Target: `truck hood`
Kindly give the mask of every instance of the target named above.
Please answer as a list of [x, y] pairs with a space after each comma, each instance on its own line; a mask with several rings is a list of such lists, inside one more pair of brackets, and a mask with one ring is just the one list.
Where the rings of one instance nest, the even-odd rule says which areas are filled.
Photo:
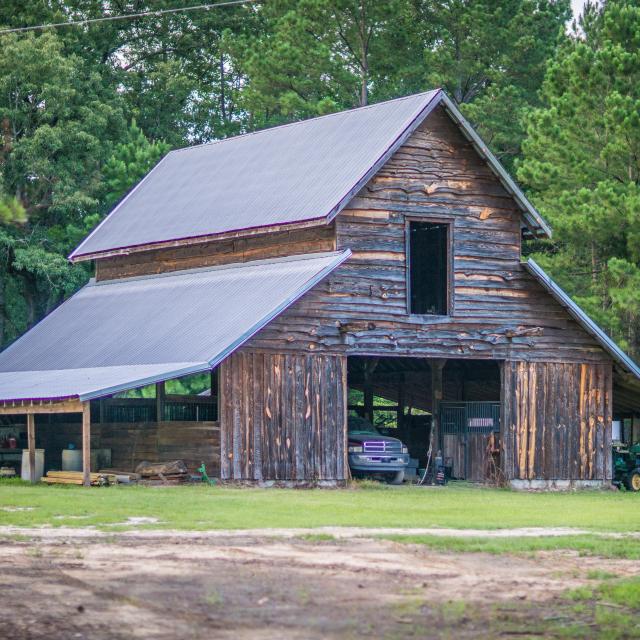
[[402, 443], [399, 439], [387, 436], [377, 434], [369, 433], [365, 434], [348, 432], [348, 438], [349, 442], [357, 443], [361, 443], [374, 441], [379, 442], [385, 442]]

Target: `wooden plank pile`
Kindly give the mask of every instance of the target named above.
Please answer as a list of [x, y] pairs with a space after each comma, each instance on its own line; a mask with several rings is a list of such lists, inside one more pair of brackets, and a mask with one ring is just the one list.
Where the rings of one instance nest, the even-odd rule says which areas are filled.
[[[47, 475], [41, 478], [41, 481], [50, 484], [64, 484], [83, 485], [83, 473], [79, 471], [48, 471]], [[119, 483], [115, 474], [95, 473], [90, 473], [90, 482], [92, 486], [106, 486]]]
[[188, 482], [190, 478], [187, 467], [183, 460], [174, 460], [172, 461], [156, 463], [142, 462], [136, 467], [136, 473], [140, 475], [142, 483], [149, 484], [174, 485]]
[[115, 475], [117, 479], [118, 483], [129, 484], [137, 483], [140, 479], [140, 475], [138, 473], [125, 471], [117, 469], [111, 468], [106, 469], [102, 469], [97, 473], [111, 475]]

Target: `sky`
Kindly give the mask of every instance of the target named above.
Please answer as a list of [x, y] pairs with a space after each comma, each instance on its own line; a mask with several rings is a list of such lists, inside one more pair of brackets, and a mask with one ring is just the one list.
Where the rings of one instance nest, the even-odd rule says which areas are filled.
[[574, 16], [574, 17], [578, 17], [581, 12], [586, 0], [571, 0], [571, 4]]

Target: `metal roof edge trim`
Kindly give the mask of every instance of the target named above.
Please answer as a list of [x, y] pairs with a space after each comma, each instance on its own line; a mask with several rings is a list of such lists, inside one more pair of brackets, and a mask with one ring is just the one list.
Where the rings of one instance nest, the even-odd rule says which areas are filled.
[[[424, 93], [425, 97], [431, 93], [433, 94], [428, 101], [413, 115], [404, 124], [401, 132], [382, 154], [363, 174], [357, 181], [328, 213], [326, 217], [327, 222], [331, 222], [347, 205], [353, 198], [395, 153], [440, 102], [444, 94], [443, 89], [440, 88]], [[405, 96], [408, 98], [413, 96]]]
[[440, 99], [445, 105], [452, 118], [471, 141], [479, 154], [483, 157], [494, 171], [508, 192], [512, 195], [523, 211], [530, 225], [541, 230], [548, 238], [552, 238], [552, 229], [522, 191], [500, 162], [489, 149], [485, 143], [466, 119], [455, 104], [443, 90]]
[[149, 177], [167, 158], [173, 151], [169, 151], [165, 155], [131, 190], [127, 193], [109, 213], [82, 241], [66, 258], [73, 263], [77, 257], [81, 256], [80, 250], [101, 228], [124, 204], [142, 185]]
[[[213, 368], [219, 364], [274, 319], [288, 308], [339, 266], [345, 262], [352, 254], [351, 249], [348, 249], [336, 255], [336, 259], [311, 278], [292, 296], [276, 307], [274, 310], [236, 340], [226, 349], [209, 362], [210, 367]], [[311, 257], [315, 254], [309, 254]]]
[[104, 388], [78, 395], [79, 401], [86, 401], [132, 389], [179, 377], [186, 375], [208, 371], [210, 367], [206, 361], [202, 363], [197, 363], [192, 366], [179, 368], [170, 372], [142, 378], [129, 382]]
[[523, 265], [550, 294], [582, 325], [585, 330], [591, 334], [610, 355], [636, 377], [640, 380], [640, 368], [582, 309], [533, 259], [529, 258]]

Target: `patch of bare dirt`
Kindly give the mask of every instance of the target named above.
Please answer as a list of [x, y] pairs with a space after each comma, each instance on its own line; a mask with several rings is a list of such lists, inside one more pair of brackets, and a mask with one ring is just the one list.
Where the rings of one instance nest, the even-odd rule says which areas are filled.
[[[444, 631], [443, 607], [450, 601], [464, 600], [490, 615], [497, 605], [523, 601], [542, 608], [565, 590], [585, 583], [588, 570], [601, 567], [620, 575], [637, 575], [640, 569], [637, 562], [578, 558], [575, 554], [558, 552], [539, 554], [534, 558], [433, 552], [417, 546], [376, 539], [352, 538], [324, 541], [242, 534], [194, 537], [156, 532], [151, 536], [116, 534], [110, 537], [38, 539], [28, 542], [4, 541], [0, 550], [2, 607], [0, 638], [121, 640], [134, 638], [177, 639], [298, 639], [440, 637]], [[461, 615], [454, 638], [488, 638], [483, 620], [471, 620]]]

